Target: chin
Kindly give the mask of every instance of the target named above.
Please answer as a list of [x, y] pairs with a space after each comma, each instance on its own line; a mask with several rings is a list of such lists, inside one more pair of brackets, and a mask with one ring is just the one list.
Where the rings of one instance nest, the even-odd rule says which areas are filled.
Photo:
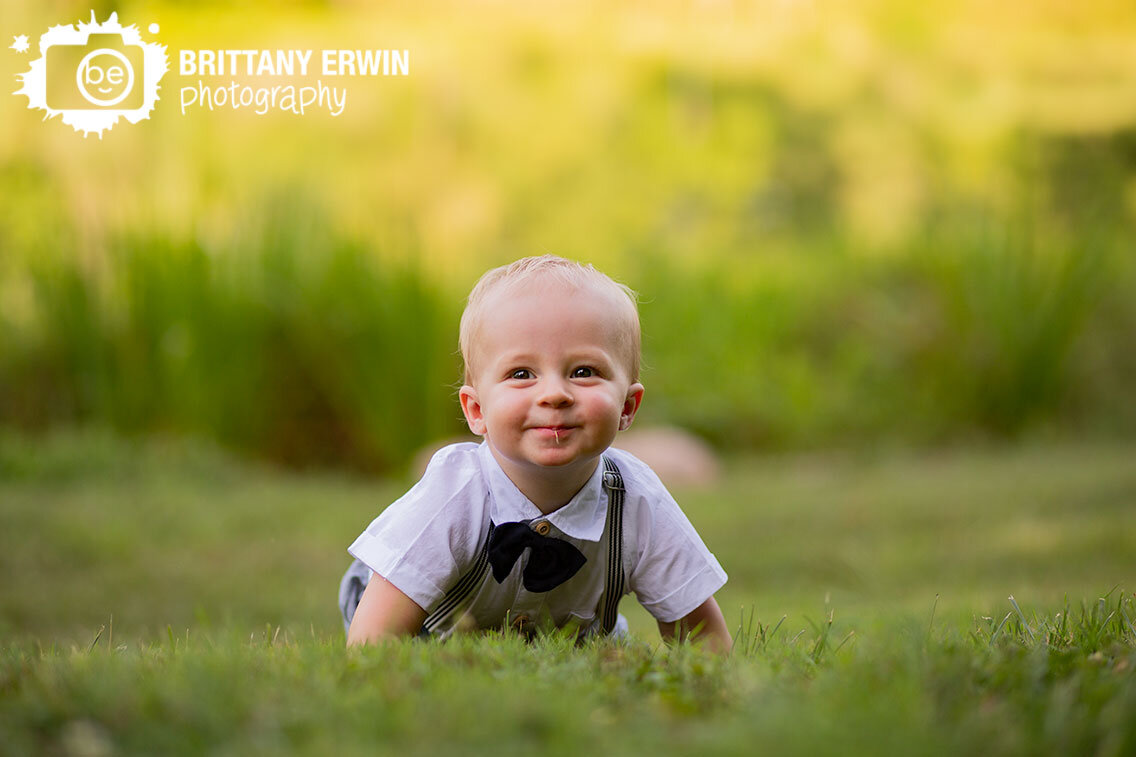
[[563, 467], [579, 461], [584, 456], [579, 451], [563, 449], [544, 449], [527, 456], [531, 463], [544, 467]]
[[579, 459], [577, 455], [559, 453], [561, 454], [541, 454], [530, 457], [530, 461], [534, 464], [543, 467], [562, 467], [577, 461]]

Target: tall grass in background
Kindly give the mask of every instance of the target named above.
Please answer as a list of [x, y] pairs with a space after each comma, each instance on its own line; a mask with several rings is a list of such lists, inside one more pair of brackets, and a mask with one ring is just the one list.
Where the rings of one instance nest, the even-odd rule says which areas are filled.
[[639, 270], [648, 367], [646, 384], [653, 389], [646, 413], [691, 428], [718, 443], [745, 448], [803, 446], [883, 439], [930, 441], [986, 435], [1007, 438], [1045, 429], [1120, 431], [1132, 427], [1136, 407], [1122, 387], [1133, 372], [1124, 344], [1136, 333], [1134, 262], [1121, 239], [1090, 235], [1075, 245], [1054, 245], [1032, 237], [1029, 229], [996, 227], [972, 234], [945, 231], [900, 255], [879, 259], [832, 251], [780, 261], [756, 272], [743, 264], [686, 271], [659, 259]]
[[[1136, 416], [1128, 386], [1135, 375], [1127, 350], [1136, 324], [1132, 262], [1123, 243], [1106, 235], [1067, 246], [1032, 237], [1029, 229], [994, 227], [969, 234], [944, 232], [903, 254], [874, 258], [834, 249], [736, 266], [690, 266], [664, 254], [641, 257], [626, 278], [643, 293], [647, 397], [643, 421], [684, 425], [723, 447], [775, 449], [883, 440], [934, 441], [978, 435], [1012, 436], [1040, 429], [1123, 430]], [[267, 199], [262, 222], [229, 250], [211, 250], [193, 241], [140, 235], [112, 241], [100, 266], [85, 270], [77, 258], [46, 252], [4, 285], [26, 287], [32, 307], [22, 322], [6, 321], [0, 354], [0, 421], [28, 428], [89, 422], [139, 432], [189, 433], [217, 438], [228, 446], [290, 464], [343, 464], [374, 472], [400, 465], [421, 445], [462, 431], [454, 390], [460, 377], [455, 328], [463, 294], [409, 262], [388, 263], [361, 244], [336, 236], [303, 201]]]
[[454, 431], [458, 414], [452, 390], [459, 373], [455, 352], [458, 303], [446, 299], [413, 264], [384, 264], [360, 244], [338, 237], [302, 201], [268, 200], [261, 224], [220, 254], [194, 241], [142, 235], [110, 241], [101, 265], [86, 271], [75, 256], [50, 251], [30, 261], [18, 284], [28, 290], [33, 307], [24, 324], [5, 323], [6, 345], [0, 352], [0, 419], [29, 429], [55, 424], [96, 424], [140, 432], [190, 433], [217, 438], [226, 445], [290, 464], [344, 464], [366, 470], [383, 470], [403, 461], [410, 450]]

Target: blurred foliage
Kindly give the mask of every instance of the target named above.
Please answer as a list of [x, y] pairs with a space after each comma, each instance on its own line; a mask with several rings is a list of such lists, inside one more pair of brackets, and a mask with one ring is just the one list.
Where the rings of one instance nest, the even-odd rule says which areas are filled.
[[[524, 255], [552, 252], [593, 262], [642, 292], [648, 386], [645, 420], [680, 423], [723, 445], [795, 448], [875, 439], [930, 440], [982, 434], [1135, 429], [1136, 263], [1132, 251], [1136, 197], [1136, 7], [1120, 2], [903, 3], [895, 0], [723, 3], [466, 4], [433, 0], [384, 4], [322, 3], [214, 5], [107, 3], [127, 23], [159, 23], [173, 63], [153, 119], [85, 140], [57, 121], [44, 123], [13, 96], [0, 108], [0, 423], [29, 428], [95, 422], [132, 430], [193, 432], [287, 463], [343, 463], [369, 470], [388, 470], [429, 439], [458, 433], [456, 326], [463, 296], [483, 269]], [[410, 77], [338, 80], [350, 93], [342, 117], [179, 109], [178, 90], [197, 81], [176, 72], [178, 48], [409, 48]], [[7, 31], [35, 36], [50, 25], [88, 18], [89, 4], [3, 1]], [[4, 50], [4, 71], [21, 73], [32, 56]]]

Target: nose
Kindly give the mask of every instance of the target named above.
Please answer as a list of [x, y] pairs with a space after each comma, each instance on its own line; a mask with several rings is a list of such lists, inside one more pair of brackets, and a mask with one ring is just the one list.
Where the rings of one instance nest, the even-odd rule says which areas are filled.
[[561, 376], [551, 376], [543, 379], [540, 383], [538, 398], [539, 404], [552, 407], [562, 407], [572, 404], [573, 400], [568, 384]]

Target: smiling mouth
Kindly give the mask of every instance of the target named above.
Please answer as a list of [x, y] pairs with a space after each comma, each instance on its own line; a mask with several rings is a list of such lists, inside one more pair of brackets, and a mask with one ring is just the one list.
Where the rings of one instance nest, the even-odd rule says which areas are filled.
[[559, 444], [562, 437], [566, 435], [576, 428], [575, 426], [555, 425], [548, 425], [544, 426], [535, 426], [530, 429], [544, 435], [551, 434], [556, 443]]

